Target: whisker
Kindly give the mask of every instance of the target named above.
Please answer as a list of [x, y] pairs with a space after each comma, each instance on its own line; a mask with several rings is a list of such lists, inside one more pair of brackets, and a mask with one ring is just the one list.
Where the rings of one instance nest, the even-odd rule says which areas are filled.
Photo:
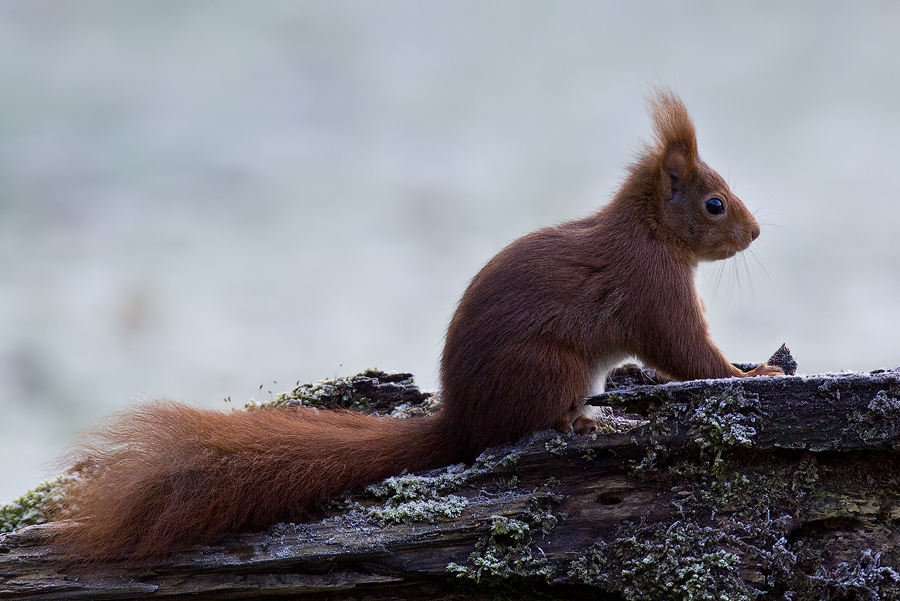
[[714, 281], [712, 295], [712, 300], [716, 300], [718, 293], [725, 267], [724, 262], [718, 262], [715, 271]]
[[762, 226], [764, 226], [767, 228], [774, 228], [780, 230], [785, 229], [780, 224], [773, 222], [765, 220], [766, 219], [757, 218], [757, 222]]
[[755, 216], [768, 209], [770, 201], [773, 200], [773, 196], [770, 196], [763, 204], [750, 211]]
[[755, 298], [755, 293], [753, 285], [753, 277], [752, 277], [750, 265], [748, 260], [748, 256], [744, 255], [742, 258], [742, 263], [745, 274], [750, 292], [751, 298]]
[[775, 193], [773, 193], [769, 195], [769, 196], [761, 206], [755, 211], [753, 211], [754, 216], [760, 211], [766, 208], [769, 204], [775, 197]]
[[728, 302], [729, 304], [733, 301], [735, 284], [734, 267], [737, 263], [734, 261], [729, 261], [729, 267], [731, 274], [729, 278], [728, 295]]
[[741, 272], [740, 265], [742, 264], [735, 260], [734, 265], [735, 277], [737, 290], [737, 294], [739, 309], [739, 320], [743, 322], [743, 306]]
[[770, 202], [775, 196], [771, 195], [764, 204], [755, 210], [751, 211], [752, 214], [759, 224], [764, 226], [778, 229], [782, 229], [778, 224], [768, 220], [769, 217], [782, 217], [786, 214], [783, 211], [779, 212], [765, 211], [767, 208]]
[[766, 267], [764, 262], [758, 256], [755, 249], [751, 247], [748, 250], [748, 254], [754, 261], [766, 276], [767, 278], [771, 277]]

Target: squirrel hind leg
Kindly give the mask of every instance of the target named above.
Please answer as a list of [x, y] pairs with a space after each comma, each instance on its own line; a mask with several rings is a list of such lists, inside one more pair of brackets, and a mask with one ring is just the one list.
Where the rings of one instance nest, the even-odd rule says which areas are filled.
[[[583, 395], [558, 419], [553, 428], [562, 433], [572, 432], [579, 435], [587, 435], [598, 429], [598, 423], [592, 416], [593, 407], [584, 406]], [[627, 357], [614, 355], [592, 366], [590, 373], [591, 388], [595, 393], [604, 391], [607, 376], [613, 367], [620, 364]]]

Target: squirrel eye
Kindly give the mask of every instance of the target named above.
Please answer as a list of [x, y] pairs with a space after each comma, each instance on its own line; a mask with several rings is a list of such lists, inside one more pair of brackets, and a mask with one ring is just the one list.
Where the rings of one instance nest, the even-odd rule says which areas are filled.
[[717, 215], [721, 214], [725, 212], [725, 206], [722, 200], [718, 198], [712, 198], [706, 201], [706, 209], [709, 213], [713, 215]]

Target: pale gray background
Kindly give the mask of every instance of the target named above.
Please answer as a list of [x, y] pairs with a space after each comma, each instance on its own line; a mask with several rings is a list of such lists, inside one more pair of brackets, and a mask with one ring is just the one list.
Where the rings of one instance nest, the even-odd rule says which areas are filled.
[[7, 501], [53, 472], [44, 465], [82, 428], [115, 408], [158, 395], [224, 409], [223, 399], [265, 398], [296, 383], [355, 373], [370, 366], [414, 372], [424, 387], [435, 388], [443, 332], [461, 292], [480, 266], [509, 241], [538, 227], [585, 215], [610, 198], [640, 142], [651, 132], [642, 97], [655, 83], [669, 84], [683, 96], [696, 120], [702, 157], [721, 172], [765, 225], [753, 255], [700, 269], [715, 338], [733, 360], [763, 360], [787, 341], [805, 373], [895, 367], [900, 363], [897, 175], [900, 159], [900, 3], [839, 3], [374, 1], [284, 2], [58, 2], [0, 1], [0, 501]]

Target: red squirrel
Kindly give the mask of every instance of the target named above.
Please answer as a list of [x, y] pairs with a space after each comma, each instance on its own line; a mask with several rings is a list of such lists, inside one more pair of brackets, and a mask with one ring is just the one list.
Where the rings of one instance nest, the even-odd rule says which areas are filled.
[[73, 455], [76, 465], [91, 465], [68, 499], [70, 523], [57, 535], [68, 551], [84, 560], [148, 559], [231, 532], [258, 529], [297, 515], [336, 495], [386, 477], [474, 460], [484, 450], [546, 428], [587, 433], [596, 425], [583, 414], [583, 400], [594, 382], [625, 357], [634, 356], [674, 380], [781, 374], [781, 369], [765, 364], [745, 373], [733, 366], [711, 339], [693, 274], [698, 262], [726, 259], [747, 248], [761, 231], [755, 219], [719, 175], [699, 159], [694, 127], [681, 100], [664, 89], [650, 100], [656, 140], [645, 147], [612, 200], [592, 216], [534, 232], [513, 242], [487, 263], [468, 286], [450, 323], [441, 362], [441, 410], [434, 416], [402, 420], [373, 417], [354, 412], [301, 409], [262, 409], [227, 412], [197, 409], [170, 402], [147, 404], [118, 415]]

